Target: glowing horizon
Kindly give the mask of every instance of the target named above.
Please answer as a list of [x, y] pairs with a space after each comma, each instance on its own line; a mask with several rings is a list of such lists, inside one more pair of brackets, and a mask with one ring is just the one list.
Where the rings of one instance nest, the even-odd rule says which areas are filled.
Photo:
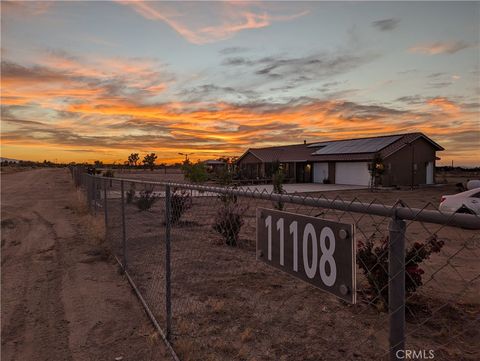
[[192, 153], [192, 161], [239, 155], [249, 148], [412, 132], [421, 131], [447, 149], [439, 154], [438, 165], [480, 165], [480, 85], [479, 25], [480, 3], [370, 3], [206, 2], [116, 2], [66, 2], [54, 3], [2, 2], [2, 76], [1, 80], [2, 124], [2, 157], [38, 161], [79, 162], [99, 160], [110, 163], [123, 163], [130, 153], [157, 153], [157, 163], [175, 163], [184, 159], [178, 152]]

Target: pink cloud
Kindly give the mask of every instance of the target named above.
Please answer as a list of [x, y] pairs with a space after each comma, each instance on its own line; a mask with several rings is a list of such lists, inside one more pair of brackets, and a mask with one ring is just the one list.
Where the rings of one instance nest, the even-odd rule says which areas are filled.
[[22, 16], [29, 15], [35, 16], [40, 15], [47, 13], [50, 8], [55, 5], [55, 1], [2, 1], [2, 11], [8, 11], [10, 14], [15, 13]]
[[438, 42], [418, 44], [414, 46], [409, 48], [408, 51], [412, 53], [418, 53], [431, 55], [442, 54], [453, 54], [459, 51], [469, 48], [473, 46], [473, 44], [469, 44], [462, 41], [438, 41]]
[[[215, 12], [214, 16], [196, 11], [182, 11], [178, 8], [188, 6], [184, 3], [174, 9], [170, 3], [158, 2], [160, 3], [149, 3], [142, 1], [117, 1], [120, 3], [131, 7], [138, 13], [150, 20], [158, 20], [163, 21], [188, 41], [194, 44], [200, 45], [228, 39], [243, 30], [263, 28], [268, 26], [277, 21], [289, 21], [300, 17], [306, 15], [309, 11], [304, 11], [292, 14], [282, 15], [271, 14], [267, 11], [263, 9], [259, 10], [256, 4], [257, 11], [248, 8], [253, 4], [248, 2], [242, 3], [218, 3], [217, 7], [207, 9]], [[212, 24], [212, 19], [221, 19], [221, 24]]]

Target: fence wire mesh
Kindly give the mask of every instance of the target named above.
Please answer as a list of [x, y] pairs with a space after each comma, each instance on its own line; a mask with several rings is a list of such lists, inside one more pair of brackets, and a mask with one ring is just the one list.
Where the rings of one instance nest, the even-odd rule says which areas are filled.
[[[438, 360], [480, 360], [480, 349], [478, 344], [480, 320], [479, 217], [474, 215], [441, 214], [432, 203], [426, 203], [422, 209], [412, 208], [400, 200], [393, 207], [382, 205], [381, 198], [366, 202], [356, 198], [314, 196], [280, 196], [245, 188], [222, 194], [218, 189], [177, 183], [160, 183], [123, 180], [79, 175], [76, 169], [72, 174], [76, 184], [83, 186], [92, 213], [105, 218], [108, 239], [114, 253], [133, 280], [181, 360], [360, 360], [403, 359], [417, 355]], [[354, 224], [357, 249], [357, 304], [350, 304], [256, 260], [256, 211], [258, 207], [274, 209], [340, 222]], [[389, 283], [394, 279], [404, 282], [405, 295], [399, 299]], [[392, 252], [394, 231], [400, 226], [401, 250]], [[408, 220], [402, 220], [399, 214], [409, 214]], [[436, 223], [425, 222], [433, 217], [437, 219]]]

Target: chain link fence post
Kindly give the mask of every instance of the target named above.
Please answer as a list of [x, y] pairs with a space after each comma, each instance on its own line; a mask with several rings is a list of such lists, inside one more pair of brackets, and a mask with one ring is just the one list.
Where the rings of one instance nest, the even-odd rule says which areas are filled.
[[125, 209], [125, 203], [124, 186], [124, 182], [122, 179], [121, 184], [121, 205], [122, 227], [122, 235], [123, 257], [123, 268], [126, 273], [127, 270], [127, 253], [126, 234], [126, 230]]
[[87, 179], [87, 198], [88, 210], [89, 214], [91, 214], [91, 210], [92, 196], [91, 191], [92, 193], [92, 180], [90, 175]]
[[171, 192], [170, 187], [168, 184], [165, 189], [165, 248], [165, 268], [166, 284], [165, 282], [166, 292], [166, 337], [169, 342], [171, 341], [171, 323], [172, 319], [171, 302], [171, 237], [170, 233], [171, 223]]
[[404, 220], [397, 218], [396, 213], [392, 218], [389, 224], [389, 260], [388, 264], [389, 284], [388, 292], [389, 324], [389, 335], [390, 361], [402, 360], [400, 356], [404, 357], [402, 352], [397, 356], [398, 351], [405, 349], [405, 254], [405, 238], [406, 224]]
[[107, 188], [107, 181], [105, 178], [103, 182], [104, 192], [104, 214], [105, 232], [105, 240], [108, 240], [108, 207]]
[[93, 192], [94, 212], [94, 216], [98, 215], [97, 214], [97, 179], [95, 175], [93, 178]]

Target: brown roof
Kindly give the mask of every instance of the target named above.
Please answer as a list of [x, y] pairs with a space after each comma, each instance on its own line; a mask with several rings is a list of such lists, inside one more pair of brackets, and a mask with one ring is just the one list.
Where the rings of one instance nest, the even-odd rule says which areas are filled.
[[[397, 134], [393, 142], [375, 152], [355, 153], [328, 154], [322, 155], [314, 155], [316, 161], [351, 161], [372, 160], [377, 152], [380, 153], [381, 157], [385, 158], [395, 153], [404, 147], [416, 140], [422, 138], [429, 142], [438, 152], [445, 149], [431, 139], [424, 135], [423, 133], [418, 132], [416, 133]], [[314, 152], [319, 148], [310, 148]], [[372, 138], [361, 138], [364, 139], [374, 139]], [[311, 147], [316, 144], [315, 143], [311, 145]]]
[[211, 159], [203, 161], [204, 164], [211, 165], [225, 165], [226, 163], [226, 162], [213, 159]]
[[[250, 153], [263, 162], [271, 162], [278, 161], [282, 162], [321, 161], [354, 161], [371, 160], [377, 152], [384, 158], [385, 158], [398, 151], [412, 142], [420, 138], [423, 138], [430, 143], [438, 152], [445, 149], [439, 145], [422, 133], [410, 133], [387, 136], [364, 138], [323, 142], [319, 143], [301, 144], [261, 148], [249, 148], [237, 161], [238, 163], [246, 154]], [[386, 145], [373, 152], [361, 152], [361, 147], [365, 147], [365, 142], [355, 142], [360, 139], [378, 141], [375, 139], [386, 138], [391, 137], [391, 143], [386, 142]], [[335, 153], [335, 149], [338, 149], [340, 143], [348, 145], [352, 152], [339, 151], [339, 153]], [[322, 150], [325, 146], [331, 146], [333, 150], [328, 154], [320, 154], [312, 155], [317, 151]]]
[[237, 162], [245, 155], [249, 152], [263, 162], [273, 162], [277, 161], [284, 162], [292, 162], [299, 161], [315, 160], [315, 158], [312, 154], [315, 149], [309, 148], [308, 147], [309, 144], [305, 144], [300, 144], [293, 145], [259, 148], [251, 148], [238, 159]]

